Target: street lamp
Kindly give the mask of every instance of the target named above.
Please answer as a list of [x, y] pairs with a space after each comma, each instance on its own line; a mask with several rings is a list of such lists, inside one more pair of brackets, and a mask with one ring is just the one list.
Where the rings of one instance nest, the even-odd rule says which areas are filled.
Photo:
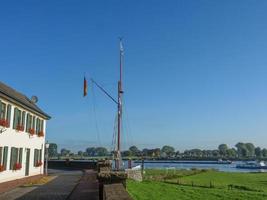
[[48, 140], [45, 145], [46, 152], [45, 157], [46, 159], [45, 172], [46, 177], [48, 174], [48, 150], [50, 143], [49, 145]]

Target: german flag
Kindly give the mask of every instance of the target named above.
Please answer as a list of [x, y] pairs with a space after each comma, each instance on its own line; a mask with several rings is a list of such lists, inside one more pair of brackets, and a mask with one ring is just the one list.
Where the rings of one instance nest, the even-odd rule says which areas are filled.
[[84, 84], [83, 93], [83, 97], [87, 96], [87, 90], [88, 90], [86, 77], [84, 77]]

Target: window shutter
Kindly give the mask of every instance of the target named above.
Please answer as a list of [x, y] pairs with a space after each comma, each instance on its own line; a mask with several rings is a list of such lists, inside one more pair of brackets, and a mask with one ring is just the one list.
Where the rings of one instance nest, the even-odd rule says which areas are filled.
[[22, 164], [22, 160], [23, 152], [23, 148], [20, 148], [19, 151], [19, 163]]
[[36, 166], [37, 160], [37, 149], [34, 149], [34, 166]]
[[39, 128], [40, 124], [39, 126], [40, 122], [39, 118], [37, 118], [36, 127], [36, 132], [37, 136], [39, 133]]
[[2, 153], [3, 149], [4, 148], [0, 147], [0, 165], [2, 165]]
[[10, 127], [11, 123], [11, 119], [10, 121], [11, 115], [11, 106], [12, 105], [8, 104], [7, 109], [7, 115], [8, 127]]
[[16, 148], [15, 149], [15, 153], [14, 160], [14, 164], [18, 162], [18, 150], [20, 149]]
[[21, 125], [23, 126], [23, 132], [25, 129], [25, 113], [27, 112], [23, 111], [22, 114], [22, 121]]
[[4, 148], [3, 158], [3, 162], [4, 168], [6, 171], [7, 163], [8, 149], [8, 148], [6, 145]]
[[26, 119], [26, 132], [29, 132], [29, 114], [28, 112]]
[[11, 147], [11, 151], [10, 160], [10, 170], [13, 170], [14, 162], [14, 152], [15, 148], [13, 147]]
[[44, 132], [43, 128], [43, 124], [44, 122], [45, 121], [41, 120], [41, 129], [40, 127], [41, 130], [40, 131]]
[[37, 117], [33, 116], [32, 128], [33, 128], [35, 132], [36, 130], [35, 123], [36, 119], [36, 118]]
[[[13, 124], [13, 129], [16, 129], [17, 125], [17, 108], [15, 108], [14, 111]], [[12, 150], [11, 149], [11, 151], [12, 151]]]
[[38, 150], [40, 151], [39, 157], [39, 161], [42, 161], [42, 149]]

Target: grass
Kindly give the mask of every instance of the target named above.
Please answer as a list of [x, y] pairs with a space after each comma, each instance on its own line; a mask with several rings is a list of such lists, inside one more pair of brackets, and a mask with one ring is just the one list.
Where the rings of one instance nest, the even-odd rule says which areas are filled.
[[[127, 189], [134, 200], [144, 200], [148, 199], [159, 200], [174, 200], [178, 199], [185, 200], [219, 200], [223, 199], [236, 200], [267, 200], [267, 173], [238, 173], [222, 172], [211, 170], [146, 170], [145, 177], [143, 182], [137, 182], [130, 180], [127, 181]], [[229, 185], [233, 186], [229, 189]]]

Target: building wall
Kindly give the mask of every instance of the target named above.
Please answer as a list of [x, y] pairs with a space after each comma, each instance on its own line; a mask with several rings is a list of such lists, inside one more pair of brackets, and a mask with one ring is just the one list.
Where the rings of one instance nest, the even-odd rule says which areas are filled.
[[[23, 111], [26, 111], [26, 116], [28, 112], [35, 115], [29, 111], [15, 105], [2, 99], [0, 100], [4, 103], [11, 104], [12, 107], [11, 110], [10, 127], [5, 129], [7, 130], [0, 134], [0, 147], [8, 146], [7, 166], [6, 170], [0, 173], [0, 183], [3, 182], [26, 177], [25, 176], [26, 164], [26, 149], [30, 149], [29, 175], [30, 176], [40, 174], [42, 174], [44, 169], [44, 156], [46, 128], [46, 120], [38, 115], [38, 117], [44, 121], [43, 129], [44, 133], [44, 137], [38, 137], [36, 134], [32, 136], [26, 132], [26, 128], [24, 128], [24, 132], [19, 132], [13, 129], [14, 109], [16, 107]], [[23, 148], [22, 161], [22, 168], [19, 170], [10, 170], [10, 165], [11, 147]], [[34, 167], [34, 149], [42, 149], [42, 161], [43, 165], [39, 167]], [[27, 117], [25, 117], [25, 126], [26, 126], [26, 121]]]

